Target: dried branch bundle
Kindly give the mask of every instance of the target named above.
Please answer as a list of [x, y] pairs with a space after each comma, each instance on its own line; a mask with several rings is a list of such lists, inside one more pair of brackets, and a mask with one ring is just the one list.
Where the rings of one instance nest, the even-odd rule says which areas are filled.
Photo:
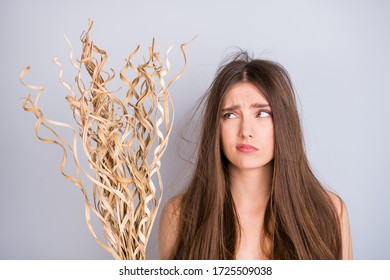
[[[90, 39], [91, 21], [87, 31], [81, 35], [82, 55], [78, 63], [73, 62], [73, 50], [71, 46], [70, 58], [78, 73], [75, 79], [78, 91], [74, 91], [71, 85], [62, 79], [62, 67], [57, 58], [53, 61], [58, 65], [60, 82], [68, 89], [69, 94], [66, 98], [73, 113], [73, 117], [77, 125], [75, 128], [68, 124], [55, 121], [46, 118], [38, 105], [38, 101], [45, 88], [41, 86], [34, 86], [24, 82], [23, 78], [30, 68], [26, 67], [20, 76], [21, 82], [27, 87], [37, 91], [34, 100], [29, 96], [25, 98], [23, 106], [25, 111], [34, 113], [36, 117], [35, 134], [43, 142], [59, 145], [62, 149], [63, 156], [60, 168], [63, 175], [79, 187], [84, 195], [86, 207], [86, 221], [90, 232], [96, 241], [116, 259], [145, 259], [146, 247], [161, 199], [163, 187], [160, 171], [160, 160], [167, 146], [172, 124], [170, 117], [170, 110], [173, 120], [173, 105], [168, 89], [182, 74], [186, 65], [185, 44], [181, 45], [184, 62], [184, 68], [166, 84], [164, 78], [170, 71], [169, 53], [172, 47], [168, 49], [164, 67], [159, 51], [155, 49], [154, 40], [149, 50], [149, 56], [142, 65], [134, 66], [130, 60], [138, 53], [139, 46], [127, 57], [125, 66], [120, 70], [120, 78], [127, 88], [126, 96], [123, 101], [107, 89], [107, 85], [115, 76], [114, 70], [106, 71], [104, 67], [107, 60], [107, 53], [95, 45]], [[83, 149], [93, 174], [89, 174], [81, 166], [78, 159], [77, 140], [80, 135]], [[91, 210], [101, 222], [105, 237], [105, 243], [98, 238], [91, 222]], [[73, 130], [73, 143], [69, 144], [56, 132], [55, 127], [63, 127]], [[72, 155], [77, 175], [71, 176], [65, 172], [68, 154]], [[81, 179], [81, 173], [93, 183], [93, 200], [90, 199]], [[90, 80], [87, 88], [81, 77], [83, 65], [89, 74]], [[41, 128], [45, 128], [55, 136], [52, 140], [40, 135]], [[129, 71], [133, 71], [136, 77], [132, 79], [126, 77]], [[157, 189], [153, 179], [157, 179]]]

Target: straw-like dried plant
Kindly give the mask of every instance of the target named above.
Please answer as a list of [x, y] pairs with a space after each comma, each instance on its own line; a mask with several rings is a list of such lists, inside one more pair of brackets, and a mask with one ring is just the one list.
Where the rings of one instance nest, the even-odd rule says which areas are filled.
[[[86, 210], [86, 222], [89, 230], [96, 241], [116, 259], [146, 259], [146, 248], [161, 199], [163, 187], [160, 171], [161, 158], [167, 146], [173, 119], [173, 105], [168, 89], [182, 74], [186, 65], [185, 44], [181, 45], [181, 50], [184, 60], [184, 68], [167, 83], [163, 80], [171, 70], [168, 55], [172, 47], [168, 49], [165, 65], [153, 41], [147, 57], [142, 64], [135, 66], [131, 61], [139, 50], [139, 46], [127, 57], [125, 66], [120, 70], [120, 79], [128, 90], [123, 101], [106, 87], [115, 75], [114, 70], [106, 71], [104, 67], [107, 60], [107, 54], [90, 40], [91, 21], [88, 30], [81, 35], [82, 54], [77, 63], [73, 61], [73, 50], [71, 46], [70, 58], [78, 73], [74, 81], [78, 90], [74, 91], [71, 84], [64, 81], [62, 77], [63, 71], [58, 59], [54, 58], [54, 63], [58, 65], [60, 82], [67, 88], [69, 94], [66, 99], [70, 106], [76, 125], [76, 129], [71, 125], [51, 120], [45, 117], [37, 102], [45, 89], [41, 86], [35, 86], [25, 83], [23, 78], [30, 68], [25, 68], [19, 78], [26, 87], [37, 91], [34, 99], [30, 95], [26, 97], [23, 106], [24, 110], [35, 114], [36, 118], [35, 133], [39, 140], [60, 146], [64, 152], [60, 167], [62, 174], [80, 188], [85, 198]], [[77, 143], [81, 136], [82, 148], [93, 174], [89, 174], [80, 164]], [[105, 237], [105, 242], [98, 238], [91, 221], [91, 212], [96, 215], [102, 226]], [[65, 127], [73, 132], [73, 142], [70, 144], [56, 132], [56, 127]], [[72, 155], [77, 175], [67, 174], [65, 170], [68, 154]], [[90, 196], [81, 178], [86, 178], [92, 183], [93, 188]], [[90, 79], [87, 85], [81, 78], [83, 66], [89, 74]], [[54, 137], [50, 139], [42, 136], [41, 128], [48, 130]], [[127, 77], [130, 71], [135, 77], [131, 79]]]

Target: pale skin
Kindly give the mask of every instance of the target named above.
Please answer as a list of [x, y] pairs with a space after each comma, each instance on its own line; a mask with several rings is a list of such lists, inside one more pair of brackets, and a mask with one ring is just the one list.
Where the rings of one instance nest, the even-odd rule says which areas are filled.
[[[269, 199], [269, 192], [273, 169], [272, 162], [274, 155], [274, 133], [271, 108], [262, 92], [250, 83], [243, 82], [234, 85], [228, 90], [222, 104], [221, 121], [220, 127], [222, 148], [225, 155], [229, 161], [229, 169], [230, 185], [241, 229], [240, 237], [237, 248], [236, 259], [264, 259], [265, 255], [260, 248], [267, 247], [267, 244], [261, 244], [261, 240], [265, 209]], [[160, 219], [159, 236], [160, 259], [167, 259], [171, 255], [178, 230], [178, 207], [180, 196], [170, 201], [164, 209]], [[352, 259], [352, 250], [349, 221], [345, 205], [335, 194], [327, 192], [334, 203], [340, 218], [342, 238], [342, 253], [343, 259]], [[253, 246], [253, 244], [260, 244], [260, 246]]]

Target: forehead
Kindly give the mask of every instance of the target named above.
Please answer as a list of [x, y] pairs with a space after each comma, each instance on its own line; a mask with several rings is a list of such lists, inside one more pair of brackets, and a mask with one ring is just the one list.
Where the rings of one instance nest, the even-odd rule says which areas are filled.
[[268, 101], [264, 94], [254, 85], [248, 82], [243, 82], [232, 85], [226, 92], [226, 93], [222, 102], [222, 107], [234, 105], [244, 105], [242, 106], [258, 103], [266, 104]]

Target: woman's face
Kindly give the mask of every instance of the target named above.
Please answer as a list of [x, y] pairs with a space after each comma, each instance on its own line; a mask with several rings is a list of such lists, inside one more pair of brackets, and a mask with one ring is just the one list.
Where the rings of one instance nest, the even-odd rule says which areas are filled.
[[272, 161], [274, 157], [274, 128], [272, 116], [272, 111], [267, 100], [262, 92], [252, 84], [247, 82], [242, 82], [232, 85], [227, 91], [222, 103], [221, 120], [220, 124], [221, 134], [221, 142], [223, 153], [233, 167], [244, 170], [255, 169], [261, 169]]

